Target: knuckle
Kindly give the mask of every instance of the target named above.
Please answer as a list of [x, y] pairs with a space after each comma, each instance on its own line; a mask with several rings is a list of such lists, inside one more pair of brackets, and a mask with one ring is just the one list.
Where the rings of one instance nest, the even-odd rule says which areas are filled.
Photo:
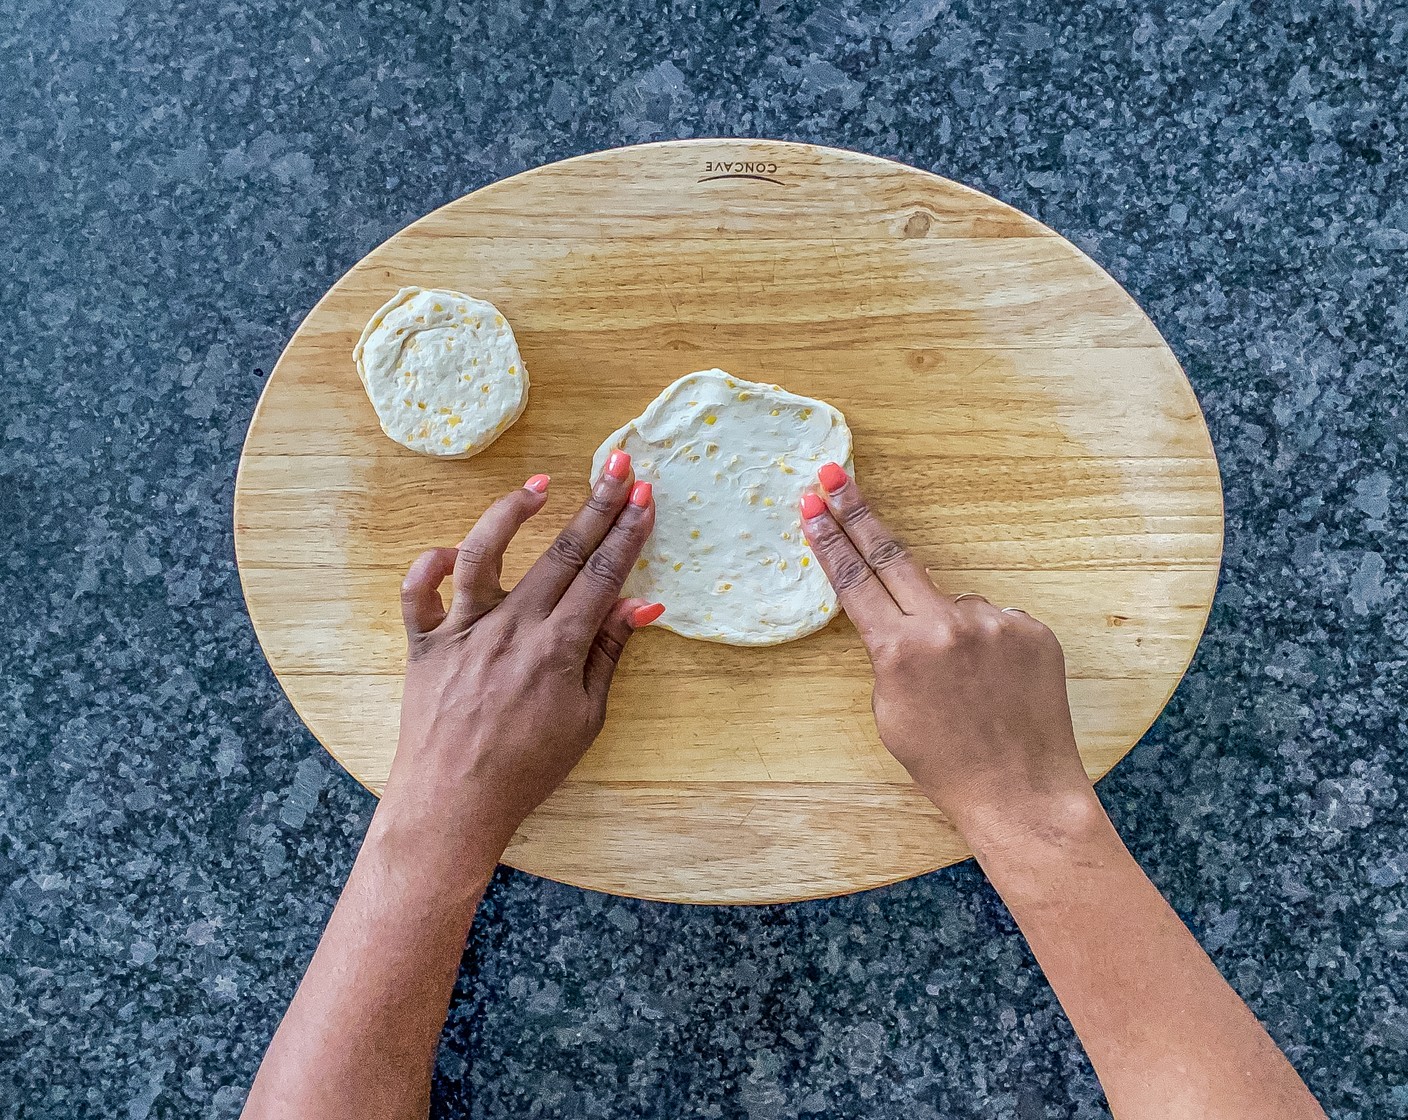
[[1055, 634], [1042, 622], [1026, 611], [1002, 611], [999, 616], [1006, 633], [1040, 644], [1056, 642]]
[[599, 514], [610, 516], [616, 514], [617, 504], [611, 493], [601, 493], [594, 490], [586, 503], [585, 508]]
[[983, 615], [971, 615], [955, 621], [946, 627], [941, 633], [940, 641], [944, 649], [952, 653], [965, 654], [974, 652], [985, 646], [1000, 632], [1001, 624], [995, 620]]
[[1029, 625], [1024, 617], [1013, 612], [999, 611], [997, 618], [998, 626], [1001, 633], [1009, 639], [1019, 638], [1031, 631]]
[[427, 659], [435, 651], [435, 643], [434, 636], [430, 634], [410, 633], [408, 639], [407, 661], [413, 663], [418, 663]]
[[835, 549], [841, 540], [843, 535], [833, 522], [828, 520], [820, 520], [808, 529], [813, 547], [819, 554], [825, 554]]
[[968, 634], [961, 625], [946, 620], [941, 622], [929, 633], [929, 643], [936, 654], [950, 654], [963, 651], [969, 640]]
[[553, 542], [548, 551], [548, 555], [558, 562], [574, 569], [580, 569], [590, 558], [583, 541], [573, 532], [563, 531]]
[[582, 660], [578, 643], [579, 637], [573, 629], [567, 628], [561, 632], [561, 638], [545, 660], [545, 666], [553, 672], [565, 672], [581, 666]]
[[1040, 619], [1022, 610], [1021, 613], [1011, 612], [1007, 615], [1017, 621], [1022, 630], [1035, 634], [1055, 639], [1055, 635], [1048, 625]]
[[981, 644], [990, 644], [1001, 638], [1004, 632], [1004, 626], [999, 613], [995, 611], [989, 611], [979, 615], [972, 621], [971, 625], [973, 629], [975, 642]]
[[604, 547], [594, 552], [583, 567], [584, 574], [593, 581], [603, 585], [614, 585], [624, 580], [623, 570], [626, 565], [624, 557], [615, 549]]
[[861, 526], [873, 520], [873, 514], [865, 501], [858, 500], [847, 504], [840, 511], [840, 521], [849, 526]]
[[495, 660], [508, 656], [516, 644], [520, 627], [511, 619], [505, 622], [486, 623], [476, 628], [476, 638], [488, 660]]
[[974, 621], [975, 628], [979, 637], [983, 640], [990, 641], [1000, 636], [1004, 629], [1002, 620], [1003, 616], [997, 610], [990, 610], [978, 614]]
[[468, 540], [458, 548], [458, 557], [465, 564], [472, 567], [479, 566], [489, 558], [488, 552], [482, 543]]
[[873, 574], [867, 564], [859, 558], [849, 558], [841, 561], [837, 567], [833, 581], [835, 590], [839, 593], [851, 590], [861, 585], [868, 579], [873, 578]]
[[872, 641], [869, 647], [869, 652], [873, 663], [877, 669], [892, 670], [898, 666], [903, 658], [904, 644], [899, 640], [888, 637], [881, 637]]
[[531, 643], [537, 662], [547, 668], [559, 669], [576, 659], [574, 653], [582, 637], [578, 623], [571, 619], [552, 618], [543, 624], [536, 636], [538, 640]]
[[908, 559], [908, 552], [900, 542], [892, 538], [885, 538], [871, 548], [868, 555], [868, 559], [872, 567], [879, 569], [893, 566]]
[[596, 648], [613, 662], [618, 662], [624, 650], [624, 643], [604, 630], [598, 633], [593, 643]]
[[930, 672], [935, 654], [939, 651], [938, 644], [933, 636], [920, 633], [902, 632], [895, 635], [876, 638], [868, 646], [874, 670], [891, 678], [904, 679], [922, 678]]
[[939, 654], [953, 649], [958, 639], [955, 625], [947, 619], [938, 619], [927, 632], [927, 638], [933, 650]]
[[1044, 623], [1032, 618], [1025, 628], [1030, 631], [1033, 640], [1043, 651], [1063, 655], [1063, 647], [1057, 635]]

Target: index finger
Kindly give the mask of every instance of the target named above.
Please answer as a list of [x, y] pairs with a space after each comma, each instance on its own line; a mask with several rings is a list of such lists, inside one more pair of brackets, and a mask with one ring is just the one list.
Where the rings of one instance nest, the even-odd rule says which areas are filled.
[[801, 500], [802, 528], [811, 547], [846, 613], [863, 636], [901, 616], [903, 612], [836, 520], [828, 507], [816, 493], [808, 491]]
[[839, 464], [827, 463], [817, 473], [835, 517], [862, 557], [884, 585], [896, 603], [907, 613], [914, 613], [936, 600], [936, 591], [926, 572], [871, 509], [857, 484]]
[[652, 487], [650, 482], [636, 482], [632, 488], [627, 505], [605, 537], [562, 596], [553, 617], [561, 616], [564, 630], [576, 639], [587, 643], [596, 635], [610, 612], [617, 604], [622, 588], [654, 526], [654, 509]]
[[591, 496], [510, 593], [512, 599], [526, 602], [545, 615], [553, 610], [567, 589], [600, 545], [626, 505], [631, 486], [631, 459], [625, 451], [616, 450], [611, 453], [592, 489]]

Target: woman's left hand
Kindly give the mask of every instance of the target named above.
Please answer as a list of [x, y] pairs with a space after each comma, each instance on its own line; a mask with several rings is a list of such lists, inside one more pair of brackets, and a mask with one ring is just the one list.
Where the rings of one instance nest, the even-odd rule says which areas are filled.
[[[428, 550], [413, 563], [402, 587], [402, 604], [409, 645], [398, 749], [378, 816], [384, 823], [409, 824], [415, 847], [429, 844], [467, 868], [490, 869], [524, 818], [561, 783], [598, 734], [604, 722], [608, 691], [622, 650], [636, 629], [658, 617], [661, 608], [642, 599], [619, 599], [621, 589], [654, 525], [654, 508], [650, 483], [634, 483], [629, 455], [612, 454], [585, 504], [511, 592], [500, 587], [503, 553], [521, 525], [546, 505], [547, 477], [539, 475], [489, 507], [459, 547]], [[437, 589], [445, 578], [452, 577], [453, 597], [447, 610]]]
[[[617, 597], [652, 528], [655, 514], [649, 484], [633, 483], [628, 456], [616, 454], [594, 484], [591, 498], [511, 592], [500, 587], [503, 554], [520, 526], [545, 506], [548, 478], [539, 474], [488, 509], [459, 547], [429, 550], [414, 562], [402, 586], [402, 603], [409, 644], [399, 745], [386, 788], [345, 888], [302, 983], [266, 1055], [245, 1106], [246, 1118], [298, 1116], [378, 1117], [428, 1115], [436, 1047], [472, 918], [499, 858], [521, 822], [569, 773], [603, 725], [608, 690], [621, 652], [635, 629], [658, 616], [660, 605]], [[437, 589], [447, 577], [453, 580], [453, 600], [447, 610]]]

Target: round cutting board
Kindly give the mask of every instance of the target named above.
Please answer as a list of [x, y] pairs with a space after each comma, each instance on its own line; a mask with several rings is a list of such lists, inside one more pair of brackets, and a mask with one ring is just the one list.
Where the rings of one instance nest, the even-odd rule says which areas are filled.
[[[1050, 624], [1065, 645], [1076, 729], [1089, 774], [1102, 775], [1133, 746], [1159, 713], [1190, 661], [1214, 593], [1223, 535], [1220, 478], [1199, 405], [1173, 354], [1134, 300], [1075, 247], [1036, 221], [981, 193], [907, 166], [839, 150], [784, 142], [682, 141], [603, 152], [539, 168], [483, 188], [420, 219], [378, 247], [335, 284], [298, 329], [270, 377], [244, 444], [235, 500], [236, 550], [248, 607], [265, 653], [297, 711], [328, 750], [373, 793], [383, 786], [395, 748], [404, 651], [397, 586], [410, 561], [427, 546], [455, 544], [491, 499], [539, 471], [554, 476], [549, 507], [519, 534], [505, 576], [518, 577], [586, 494], [586, 474], [596, 445], [682, 373], [713, 366], [835, 403], [854, 429], [856, 470], [876, 506], [926, 564], [939, 587], [1024, 607]], [[522, 827], [503, 858], [514, 867], [588, 888], [647, 898], [692, 902], [774, 902], [832, 895], [900, 880], [967, 857], [965, 845], [882, 747], [871, 716], [869, 662], [852, 626], [842, 617], [820, 633], [783, 646], [752, 650], [698, 642], [652, 628], [633, 639], [614, 684], [606, 729], [567, 781]], [[393, 292], [406, 285], [455, 289], [492, 300], [511, 320], [533, 383], [525, 416], [488, 450], [466, 461], [439, 461], [404, 450], [381, 434], [350, 356], [364, 323]]]

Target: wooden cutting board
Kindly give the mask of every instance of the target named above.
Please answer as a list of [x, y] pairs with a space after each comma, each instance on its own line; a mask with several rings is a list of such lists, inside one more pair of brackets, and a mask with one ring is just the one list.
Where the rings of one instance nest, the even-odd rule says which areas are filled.
[[[555, 477], [549, 508], [519, 535], [505, 574], [517, 578], [583, 496], [597, 443], [684, 372], [715, 366], [835, 403], [854, 429], [857, 471], [873, 500], [948, 592], [973, 591], [1029, 610], [1053, 626], [1067, 652], [1076, 729], [1089, 773], [1101, 776], [1144, 734], [1182, 676], [1201, 633], [1217, 581], [1223, 528], [1220, 480], [1202, 413], [1178, 362], [1137, 304], [1091, 260], [1046, 227], [986, 195], [910, 167], [845, 151], [765, 141], [683, 141], [603, 152], [535, 169], [472, 193], [417, 221], [371, 252], [325, 295], [289, 342], [258, 404], [243, 451], [235, 499], [236, 551], [250, 614], [275, 673], [310, 730], [361, 783], [379, 792], [394, 754], [404, 652], [397, 585], [424, 547], [455, 544], [490, 500], [540, 470]], [[726, 648], [651, 629], [634, 639], [618, 675], [606, 730], [565, 784], [519, 831], [504, 860], [525, 871], [612, 893], [683, 902], [774, 902], [832, 895], [900, 880], [967, 857], [965, 846], [881, 746], [871, 717], [868, 659], [844, 617], [819, 634], [773, 649]], [[353, 368], [352, 349], [366, 320], [401, 285], [454, 288], [494, 301], [512, 321], [533, 383], [526, 415], [485, 453], [466, 461], [440, 462], [405, 451], [382, 435]]]

